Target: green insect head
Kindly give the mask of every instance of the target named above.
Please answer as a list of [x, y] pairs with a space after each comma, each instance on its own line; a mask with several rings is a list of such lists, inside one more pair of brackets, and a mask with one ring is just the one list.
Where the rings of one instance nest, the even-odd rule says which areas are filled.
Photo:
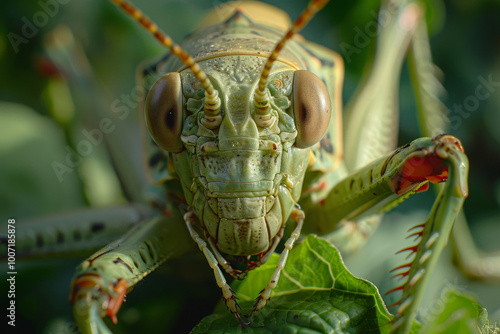
[[[254, 94], [264, 59], [250, 56], [229, 56], [204, 61], [201, 66], [217, 91], [221, 101], [218, 114], [208, 116], [205, 110], [206, 98], [198, 79], [189, 70], [163, 75], [150, 90], [146, 106], [146, 120], [153, 139], [164, 149], [170, 152], [176, 170], [181, 180], [188, 204], [193, 207], [210, 235], [217, 241], [217, 246], [223, 253], [244, 256], [267, 252], [272, 245], [274, 237], [283, 226], [300, 195], [303, 177], [308, 165], [309, 147], [317, 143], [325, 135], [330, 117], [330, 99], [324, 83], [315, 75], [307, 71], [296, 71], [285, 63], [276, 62], [267, 85], [268, 104], [263, 108], [256, 104]], [[235, 221], [249, 222], [250, 226], [244, 231], [237, 232], [233, 226]], [[221, 234], [226, 236], [226, 241], [220, 239]]]
[[[243, 263], [243, 269], [224, 268], [236, 278], [265, 262], [275, 249], [283, 235], [285, 225], [299, 199], [306, 170], [309, 164], [310, 147], [318, 143], [327, 132], [331, 114], [330, 96], [325, 84], [320, 78], [293, 60], [301, 58], [287, 47], [284, 58], [277, 57], [294, 32], [288, 33], [280, 40], [280, 36], [272, 36], [262, 27], [253, 27], [262, 31], [241, 35], [241, 29], [248, 29], [240, 24], [234, 26], [229, 19], [224, 34], [208, 29], [207, 34], [217, 36], [209, 39], [212, 44], [202, 47], [206, 52], [192, 57], [178, 45], [170, 49], [186, 66], [177, 72], [170, 72], [160, 77], [150, 90], [146, 102], [145, 119], [151, 135], [158, 145], [168, 152], [176, 173], [181, 182], [187, 204], [193, 211], [214, 251], [226, 259], [231, 258], [231, 263]], [[243, 47], [228, 54], [223, 47], [228, 40]], [[203, 43], [207, 38], [196, 34], [185, 45], [188, 49], [191, 44]], [[263, 50], [262, 45], [270, 46]], [[167, 68], [176, 68], [170, 64]]]

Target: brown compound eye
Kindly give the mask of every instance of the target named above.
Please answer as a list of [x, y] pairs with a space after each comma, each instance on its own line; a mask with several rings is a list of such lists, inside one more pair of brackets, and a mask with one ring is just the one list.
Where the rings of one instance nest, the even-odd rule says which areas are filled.
[[183, 99], [180, 73], [174, 72], [162, 76], [153, 86], [150, 90], [147, 97], [145, 111], [145, 118], [150, 134], [157, 144], [164, 149], [170, 152], [180, 152], [183, 148], [183, 144], [181, 140], [181, 135], [183, 123]]
[[321, 79], [311, 72], [303, 70], [299, 70], [294, 72], [293, 95], [294, 117], [297, 130], [297, 136], [295, 141], [295, 145], [300, 148], [306, 148], [315, 144], [321, 140], [327, 131], [330, 119], [331, 109], [330, 97], [326, 86]]

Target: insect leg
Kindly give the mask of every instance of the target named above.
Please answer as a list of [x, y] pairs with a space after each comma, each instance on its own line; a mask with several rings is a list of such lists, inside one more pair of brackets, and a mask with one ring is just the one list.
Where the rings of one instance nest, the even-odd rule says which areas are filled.
[[169, 216], [161, 215], [140, 223], [124, 236], [96, 253], [79, 266], [71, 286], [70, 300], [73, 304], [74, 317], [83, 333], [105, 333], [109, 332], [101, 318], [108, 315], [116, 324], [117, 320], [116, 315], [124, 299], [126, 293], [131, 291], [134, 285], [155, 269], [166, 260], [179, 256], [188, 251], [192, 245], [186, 232], [181, 213], [172, 210]]
[[[17, 256], [27, 257], [47, 255], [62, 256], [80, 256], [90, 251], [94, 251], [108, 244], [131, 229], [134, 225], [152, 215], [152, 210], [144, 206], [135, 204], [103, 209], [88, 208], [78, 211], [65, 213], [34, 220], [23, 224], [18, 225], [16, 233], [16, 250]], [[0, 236], [0, 249], [8, 245], [6, 236]]]
[[[425, 136], [432, 136], [449, 131], [450, 123], [446, 114], [447, 109], [439, 98], [444, 94], [444, 89], [438, 78], [436, 67], [432, 58], [426, 24], [422, 20], [413, 37], [409, 54], [409, 66], [416, 98], [421, 132]], [[490, 281], [500, 281], [500, 254], [484, 254], [479, 251], [470, 231], [465, 214], [461, 212], [457, 218], [455, 225], [452, 231], [452, 240], [458, 266], [465, 275], [477, 279], [484, 279]]]
[[[398, 91], [401, 70], [410, 41], [422, 14], [421, 7], [412, 2], [406, 3], [383, 2], [380, 12], [386, 14], [388, 23], [379, 25], [379, 30], [377, 36], [377, 49], [369, 77], [365, 79], [363, 84], [359, 86], [346, 108], [344, 122], [344, 151], [346, 164], [349, 171], [353, 171], [390, 152], [396, 148], [399, 122]], [[400, 8], [391, 8], [393, 5]]]
[[452, 243], [458, 265], [462, 272], [467, 276], [476, 279], [482, 279], [495, 282], [500, 282], [500, 254], [498, 251], [493, 253], [485, 253], [480, 252], [471, 234], [465, 215], [462, 211], [459, 215], [452, 231]]
[[218, 265], [219, 263], [214, 255], [207, 246], [207, 244], [199, 235], [195, 230], [192, 224], [196, 219], [194, 212], [189, 212], [184, 215], [184, 220], [190, 234], [192, 238], [197, 244], [199, 248], [205, 256], [210, 266], [213, 270], [217, 285], [221, 288], [226, 305], [230, 311], [234, 314], [242, 326], [247, 326], [249, 323], [244, 322], [238, 312], [239, 305], [237, 304], [236, 297], [233, 290], [231, 289]]
[[272, 290], [277, 286], [281, 272], [285, 266], [289, 253], [293, 247], [295, 241], [299, 238], [305, 217], [305, 215], [303, 211], [297, 208], [292, 211], [291, 218], [297, 222], [297, 225], [293, 232], [285, 244], [285, 248], [282, 252], [279, 259], [275, 269], [267, 285], [261, 292], [259, 296], [256, 301], [251, 314], [260, 310], [265, 307], [270, 298]]
[[413, 235], [418, 238], [418, 243], [403, 250], [415, 256], [410, 262], [398, 267], [396, 275], [406, 279], [401, 286], [394, 288], [389, 292], [402, 290], [403, 294], [392, 328], [396, 332], [407, 333], [414, 318], [430, 275], [446, 242], [459, 211], [468, 192], [467, 187], [468, 161], [457, 138], [447, 135], [441, 135], [434, 138], [421, 138], [372, 163], [338, 183], [324, 202], [324, 206], [333, 212], [329, 218], [335, 220], [340, 219], [351, 220], [390, 210], [413, 194], [428, 188], [428, 182], [440, 183], [447, 180], [436, 201], [426, 222], [416, 226], [416, 231]]
[[[388, 2], [383, 2], [381, 12], [385, 16], [384, 23], [378, 26], [377, 41], [377, 47], [373, 63], [367, 68], [366, 73], [370, 73], [368, 77], [364, 79], [347, 106], [344, 121], [344, 150], [345, 164], [341, 164], [336, 170], [330, 171], [321, 176], [317, 186], [327, 185], [317, 193], [321, 193], [318, 199], [312, 199], [316, 203], [325, 203], [325, 198], [339, 180], [369, 163], [393, 151], [396, 147], [399, 121], [398, 90], [401, 70], [407, 50], [421, 15], [421, 8], [414, 3], [406, 2], [402, 3]], [[352, 252], [360, 248], [379, 225], [382, 215], [374, 215], [342, 220], [342, 225], [335, 225], [343, 217], [337, 217], [337, 213], [329, 209], [327, 205], [313, 205], [311, 208], [304, 204], [307, 209], [308, 223], [305, 228], [309, 229], [308, 225], [314, 224], [320, 234], [337, 231], [329, 235], [329, 240], [335, 244], [343, 253]], [[355, 179], [357, 185], [362, 179]], [[356, 174], [362, 178], [361, 174]]]
[[[402, 295], [400, 301], [392, 305], [399, 305], [390, 332], [397, 333], [408, 333], [417, 313], [417, 310], [438, 258], [447, 242], [452, 228], [461, 209], [468, 192], [467, 185], [468, 161], [463, 151], [446, 145], [439, 147], [435, 150], [439, 157], [446, 160], [448, 178], [441, 190], [427, 219], [424, 223], [414, 227], [415, 232], [411, 235], [416, 236], [417, 244], [399, 251], [410, 251], [408, 257], [415, 255], [410, 262], [394, 269], [398, 273], [394, 276], [400, 276], [405, 279], [402, 285], [392, 289], [388, 293], [393, 291], [402, 290]], [[440, 136], [445, 140], [452, 136]]]

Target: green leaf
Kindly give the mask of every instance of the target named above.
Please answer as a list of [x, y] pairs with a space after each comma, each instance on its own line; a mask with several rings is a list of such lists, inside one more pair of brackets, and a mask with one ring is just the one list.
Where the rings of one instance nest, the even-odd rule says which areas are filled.
[[[345, 267], [338, 251], [329, 242], [309, 234], [301, 244], [297, 244], [290, 253], [285, 269], [281, 273], [279, 284], [273, 292], [271, 300], [265, 308], [253, 315], [251, 325], [245, 328], [241, 328], [233, 315], [226, 310], [205, 318], [191, 333], [331, 333], [387, 333], [390, 326], [381, 326], [389, 322], [392, 317], [387, 310], [376, 287], [368, 281], [354, 277]], [[248, 313], [260, 291], [267, 283], [276, 266], [279, 255], [274, 255], [266, 264], [251, 272], [244, 281], [233, 284], [244, 313]]]
[[478, 304], [474, 298], [452, 287], [448, 287], [443, 292], [441, 296], [441, 301], [444, 305], [444, 309], [439, 311], [427, 324], [422, 332], [427, 334], [448, 333], [462, 334], [479, 333], [489, 333], [479, 329], [488, 327], [487, 314], [483, 308]]
[[[223, 314], [217, 314], [207, 317], [194, 329], [192, 333], [303, 333], [380, 333], [378, 321], [378, 312], [374, 296], [369, 294], [362, 294], [332, 289], [330, 290], [302, 290], [298, 292], [273, 298], [265, 308], [253, 316], [251, 325], [245, 329], [241, 328], [233, 315], [227, 311]], [[244, 302], [245, 307], [251, 306], [252, 302]]]

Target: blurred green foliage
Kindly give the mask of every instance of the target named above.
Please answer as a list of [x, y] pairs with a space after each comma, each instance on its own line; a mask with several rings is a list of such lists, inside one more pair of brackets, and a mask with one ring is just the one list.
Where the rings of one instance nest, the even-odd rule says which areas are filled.
[[[66, 146], [82, 125], [72, 124], [65, 130], [58, 128], [50, 117], [56, 108], [47, 97], [51, 90], [52, 71], [43, 47], [44, 39], [51, 30], [61, 25], [67, 26], [83, 48], [96, 79], [95, 88], [79, 87], [81, 91], [88, 91], [90, 96], [72, 96], [71, 102], [76, 114], [85, 114], [95, 103], [95, 107], [109, 106], [113, 100], [131, 91], [135, 84], [135, 69], [141, 61], [162, 55], [166, 51], [125, 16], [104, 0], [68, 1], [53, 8], [53, 15], [28, 37], [24, 33], [27, 20], [32, 23], [39, 12], [47, 11], [42, 4], [47, 1], [5, 1], [0, 3], [0, 65], [0, 138], [0, 216], [2, 223], [10, 216], [21, 222], [28, 218], [92, 205], [105, 205], [124, 202], [110, 173], [109, 163], [104, 162], [87, 169], [101, 173], [85, 173], [85, 167], [65, 175], [64, 182], [59, 182], [50, 165], [51, 161], [64, 159]], [[468, 96], [474, 96], [482, 78], [500, 82], [500, 3], [495, 0], [464, 0], [436, 1], [425, 0], [434, 61], [443, 73], [442, 81], [447, 92], [444, 101], [452, 116], [457, 115], [454, 105], [465, 104]], [[219, 296], [210, 269], [201, 257], [195, 257], [170, 263], [137, 287], [122, 311], [117, 331], [169, 332], [185, 332], [211, 311]], [[474, 235], [482, 249], [499, 250], [500, 241], [500, 96], [495, 85], [491, 96], [461, 118], [461, 123], [450, 131], [462, 140], [471, 165], [470, 194], [464, 205]], [[34, 261], [19, 262], [20, 269], [26, 269], [18, 277], [18, 328], [31, 332], [76, 333], [67, 296], [73, 269], [79, 261], [38, 259]], [[357, 32], [373, 20], [379, 5], [379, 0], [332, 2], [302, 31], [305, 37], [340, 52], [340, 43], [354, 44]], [[225, 1], [135, 0], [136, 4], [177, 41], [181, 41], [212, 7]], [[369, 243], [367, 250], [347, 260], [348, 268], [355, 267], [359, 276], [373, 280], [380, 290], [389, 267], [370, 267], [373, 258], [366, 255], [371, 250], [380, 249], [390, 229], [405, 229], [397, 224], [400, 216], [394, 215]], [[419, 136], [413, 94], [407, 71], [403, 71], [400, 96], [401, 118], [400, 144]], [[500, 290], [498, 286], [464, 280], [454, 269], [443, 264], [452, 276], [438, 276], [438, 280], [459, 280], [462, 285], [480, 295], [480, 302], [489, 309], [492, 319], [500, 320]], [[373, 38], [369, 45], [349, 57], [345, 64], [344, 102], [348, 101], [371, 59], [375, 45]], [[429, 210], [434, 194], [427, 192], [403, 204], [398, 210], [402, 215], [412, 213], [416, 209]], [[265, 1], [282, 8], [294, 19], [306, 5], [306, 0], [283, 1]], [[109, 189], [96, 191], [90, 184], [106, 183]], [[13, 48], [13, 33], [25, 38]], [[379, 257], [391, 257], [393, 253], [385, 247]], [[445, 254], [442, 260], [449, 263], [450, 257]], [[64, 97], [64, 89], [54, 91]]]

